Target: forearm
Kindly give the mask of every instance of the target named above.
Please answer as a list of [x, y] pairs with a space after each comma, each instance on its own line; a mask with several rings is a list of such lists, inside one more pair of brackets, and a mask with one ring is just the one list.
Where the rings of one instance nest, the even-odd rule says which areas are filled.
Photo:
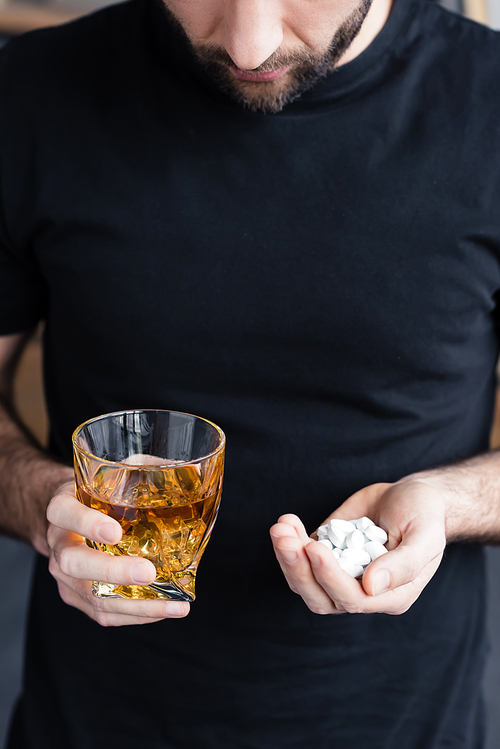
[[6, 401], [0, 397], [0, 530], [4, 533], [33, 544], [39, 552], [49, 554], [46, 539], [47, 521], [45, 516], [46, 508], [51, 498], [59, 486], [72, 477], [72, 469], [58, 462], [43, 451], [24, 431]]
[[400, 483], [417, 480], [432, 485], [443, 495], [446, 511], [446, 536], [448, 543], [455, 541], [475, 541], [491, 544], [500, 544], [500, 451], [496, 450], [447, 467], [421, 472], [405, 478]]

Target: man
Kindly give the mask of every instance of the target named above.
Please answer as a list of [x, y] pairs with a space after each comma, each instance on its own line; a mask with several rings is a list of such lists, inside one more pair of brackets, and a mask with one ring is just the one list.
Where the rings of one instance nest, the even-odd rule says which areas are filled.
[[[59, 29], [29, 35], [8, 45], [1, 55], [1, 178], [2, 526], [39, 550], [30, 618], [24, 692], [13, 723], [9, 747], [105, 747], [168, 749], [334, 747], [479, 749], [484, 739], [480, 679], [485, 655], [483, 558], [480, 543], [500, 539], [499, 457], [487, 452], [498, 346], [496, 300], [500, 286], [500, 227], [498, 35], [421, 0], [380, 0], [244, 1], [133, 0]], [[76, 502], [71, 479], [71, 433], [82, 421], [102, 413], [133, 407], [174, 408], [211, 418], [228, 434], [225, 488], [219, 519], [199, 570], [195, 604], [148, 601], [93, 598], [90, 581], [148, 584], [155, 576], [148, 559], [109, 557], [85, 546], [83, 537], [112, 544], [120, 538], [119, 524]], [[51, 426], [50, 456], [42, 453], [22, 434], [8, 405], [11, 374], [26, 334], [45, 318], [45, 378]], [[333, 514], [347, 519], [367, 515], [388, 530], [390, 552], [372, 563], [360, 583], [342, 571], [330, 552], [308, 535]]]

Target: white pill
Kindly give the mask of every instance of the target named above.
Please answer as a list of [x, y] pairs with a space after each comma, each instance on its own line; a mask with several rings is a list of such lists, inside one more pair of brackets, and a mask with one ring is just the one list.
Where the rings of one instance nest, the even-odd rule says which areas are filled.
[[328, 534], [328, 525], [324, 525], [322, 526], [321, 526], [317, 529], [317, 533], [318, 539], [322, 538], [326, 538]]
[[329, 539], [327, 538], [320, 538], [318, 542], [325, 546], [331, 551], [333, 551], [333, 545]]
[[328, 527], [328, 537], [334, 546], [341, 549], [345, 548], [346, 544], [346, 535], [344, 531], [338, 528]]
[[377, 541], [370, 541], [364, 545], [364, 551], [368, 553], [372, 561], [384, 554], [387, 553], [387, 550], [383, 544]]
[[347, 558], [341, 557], [338, 561], [342, 569], [354, 578], [362, 575], [363, 571], [363, 566], [355, 564]]
[[346, 544], [347, 548], [353, 548], [362, 549], [365, 543], [366, 543], [364, 534], [358, 529], [354, 529], [346, 538]]
[[331, 529], [338, 529], [342, 530], [346, 534], [351, 533], [356, 527], [352, 522], [339, 519], [332, 519], [329, 524]]
[[332, 549], [332, 554], [334, 555], [336, 559], [339, 559], [341, 557], [341, 553], [342, 553], [339, 549], [335, 548]]
[[364, 533], [367, 539], [371, 541], [377, 541], [383, 544], [387, 542], [388, 538], [387, 533], [381, 528], [375, 525], [373, 525], [365, 529]]
[[348, 548], [342, 551], [342, 558], [346, 558], [355, 564], [363, 566], [367, 566], [372, 560], [369, 552], [363, 549], [353, 548]]
[[375, 525], [373, 521], [367, 517], [365, 516], [355, 521], [353, 521], [358, 529], [361, 531], [365, 531], [368, 527]]

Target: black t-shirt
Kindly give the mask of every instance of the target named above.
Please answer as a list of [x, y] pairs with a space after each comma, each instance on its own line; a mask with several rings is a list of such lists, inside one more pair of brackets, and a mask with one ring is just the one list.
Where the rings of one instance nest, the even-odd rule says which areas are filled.
[[45, 318], [45, 374], [53, 451], [70, 463], [72, 430], [89, 417], [123, 408], [170, 408], [200, 414], [218, 423], [227, 434], [227, 465], [221, 511], [198, 572], [197, 597], [188, 619], [106, 630], [60, 600], [45, 559], [38, 561], [30, 617], [24, 696], [11, 746], [26, 749], [193, 749], [331, 749], [475, 749], [481, 745], [480, 677], [485, 654], [483, 559], [476, 545], [451, 545], [436, 575], [410, 610], [402, 616], [317, 616], [287, 587], [272, 553], [267, 529], [284, 512], [297, 512], [310, 532], [353, 491], [373, 482], [392, 481], [417, 470], [459, 460], [488, 448], [498, 347], [496, 299], [500, 285], [500, 41], [497, 34], [421, 0], [397, 0], [385, 28], [362, 54], [274, 116], [247, 112], [226, 98], [198, 67], [153, 0], [132, 0], [58, 29], [40, 31], [12, 41], [0, 54], [0, 274], [0, 334], [24, 330]]

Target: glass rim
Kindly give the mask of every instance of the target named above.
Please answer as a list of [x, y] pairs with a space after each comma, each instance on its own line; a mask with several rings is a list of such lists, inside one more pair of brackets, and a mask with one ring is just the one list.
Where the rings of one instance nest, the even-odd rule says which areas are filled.
[[[75, 450], [93, 459], [109, 465], [118, 466], [132, 470], [139, 468], [149, 469], [154, 467], [157, 470], [164, 468], [173, 468], [180, 465], [185, 466], [197, 464], [205, 461], [215, 456], [224, 449], [226, 440], [225, 434], [221, 428], [216, 424], [208, 419], [187, 412], [183, 412], [167, 409], [124, 409], [124, 410], [102, 414], [87, 420], [81, 424], [73, 431], [72, 438], [72, 443]], [[200, 458], [184, 461], [178, 461], [174, 465], [166, 463], [165, 465], [147, 466], [133, 465], [119, 461], [114, 461], [102, 458], [86, 450], [76, 443], [76, 439], [78, 434], [83, 428], [92, 423], [106, 418], [134, 413], [164, 413], [177, 414], [183, 416], [189, 416], [210, 425], [215, 428], [220, 438], [220, 443], [215, 450]]]

